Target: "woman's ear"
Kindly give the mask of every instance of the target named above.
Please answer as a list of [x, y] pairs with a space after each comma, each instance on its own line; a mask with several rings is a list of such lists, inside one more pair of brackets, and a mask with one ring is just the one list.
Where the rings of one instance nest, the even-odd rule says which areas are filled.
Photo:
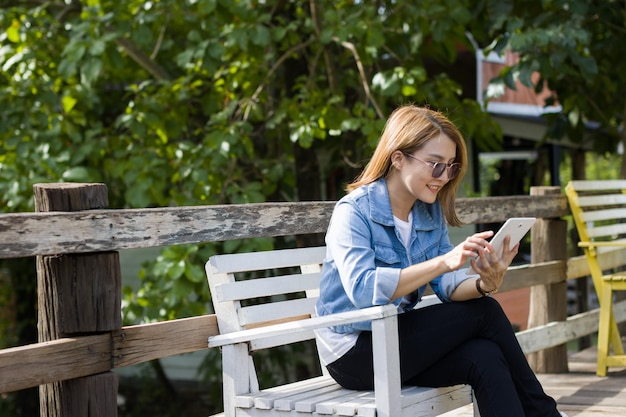
[[404, 159], [404, 155], [403, 154], [400, 150], [397, 150], [393, 152], [392, 153], [390, 158], [391, 162], [391, 166], [392, 166], [396, 169], [402, 168], [401, 167]]

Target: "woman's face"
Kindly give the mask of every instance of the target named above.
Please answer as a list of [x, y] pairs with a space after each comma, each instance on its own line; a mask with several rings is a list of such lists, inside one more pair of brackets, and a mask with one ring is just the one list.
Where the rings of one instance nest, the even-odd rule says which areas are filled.
[[[450, 164], [454, 162], [456, 157], [456, 146], [455, 142], [445, 135], [442, 134], [437, 137], [430, 140], [420, 149], [410, 154], [401, 154], [395, 157], [399, 166], [397, 178], [401, 184], [398, 191], [408, 193], [407, 197], [420, 200], [427, 203], [431, 203], [435, 202], [438, 193], [446, 183], [450, 181], [450, 170], [456, 170], [456, 167], [451, 168], [447, 166], [441, 175], [436, 178], [433, 175], [434, 163], [441, 163]], [[442, 165], [437, 165], [440, 170]]]

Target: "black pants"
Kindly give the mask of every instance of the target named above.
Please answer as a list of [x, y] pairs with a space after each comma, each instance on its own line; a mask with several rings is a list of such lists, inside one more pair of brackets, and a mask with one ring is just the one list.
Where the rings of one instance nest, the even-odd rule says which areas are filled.
[[[441, 387], [459, 384], [470, 384], [474, 390], [482, 417], [559, 417], [555, 401], [545, 394], [520, 347], [510, 323], [497, 301], [488, 296], [470, 301], [439, 304], [398, 315], [401, 376], [403, 385]], [[327, 366], [331, 376], [341, 385], [349, 389], [373, 390], [372, 332], [362, 332], [355, 346], [340, 359]]]

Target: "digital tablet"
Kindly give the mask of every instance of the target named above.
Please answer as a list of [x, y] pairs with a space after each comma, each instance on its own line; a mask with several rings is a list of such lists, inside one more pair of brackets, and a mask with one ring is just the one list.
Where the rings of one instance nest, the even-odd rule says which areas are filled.
[[[495, 251], [496, 254], [501, 255], [503, 247], [504, 238], [508, 235], [511, 237], [509, 247], [510, 248], [516, 245], [529, 231], [537, 219], [533, 217], [522, 217], [520, 218], [511, 218], [507, 220], [489, 242]], [[475, 274], [471, 266], [467, 270], [467, 274]]]

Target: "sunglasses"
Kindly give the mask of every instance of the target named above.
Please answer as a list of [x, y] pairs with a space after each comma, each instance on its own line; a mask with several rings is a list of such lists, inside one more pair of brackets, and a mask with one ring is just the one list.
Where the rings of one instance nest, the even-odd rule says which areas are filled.
[[403, 152], [404, 155], [421, 162], [431, 167], [432, 169], [431, 176], [434, 178], [438, 178], [442, 176], [447, 166], [448, 169], [448, 179], [451, 180], [457, 176], [461, 169], [461, 164], [459, 163], [430, 162], [425, 161], [418, 158], [410, 154]]

